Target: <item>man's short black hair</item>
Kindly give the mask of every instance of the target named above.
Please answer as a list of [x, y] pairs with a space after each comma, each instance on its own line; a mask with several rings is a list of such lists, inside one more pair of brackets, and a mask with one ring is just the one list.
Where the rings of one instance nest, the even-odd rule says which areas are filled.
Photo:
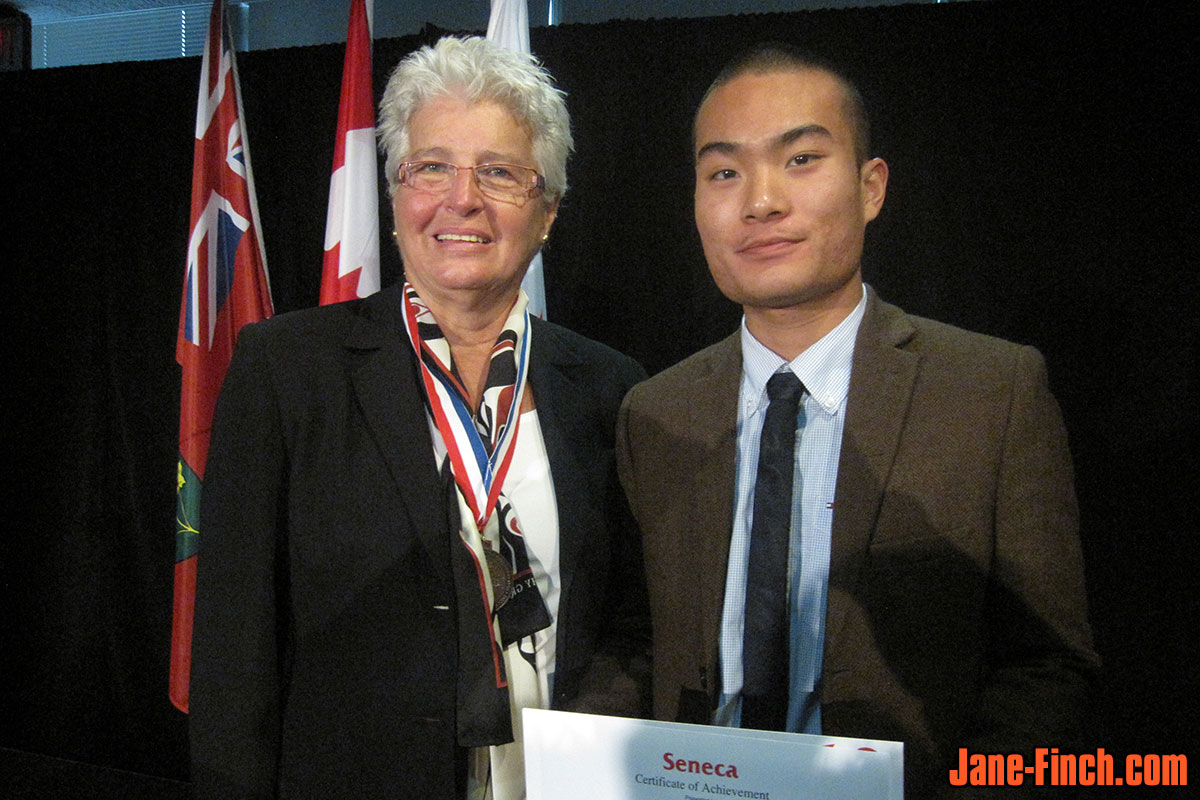
[[842, 86], [845, 99], [844, 109], [852, 130], [855, 157], [860, 166], [870, 158], [870, 123], [865, 104], [860, 92], [843, 68], [826, 58], [792, 45], [774, 42], [759, 43], [741, 53], [725, 65], [707, 89], [697, 109], [697, 117], [704, 103], [715, 90], [736, 78], [746, 74], [766, 74], [775, 72], [812, 70], [825, 73], [835, 78]]

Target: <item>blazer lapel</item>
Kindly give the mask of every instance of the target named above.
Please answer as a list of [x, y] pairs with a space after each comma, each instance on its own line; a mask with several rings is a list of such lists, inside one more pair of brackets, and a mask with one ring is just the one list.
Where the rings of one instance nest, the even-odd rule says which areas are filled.
[[429, 498], [437, 495], [439, 479], [432, 457], [422, 458], [413, 455], [433, 452], [415, 360], [403, 328], [399, 286], [392, 286], [366, 299], [345, 341], [346, 348], [353, 352], [349, 361], [353, 391], [386, 462], [418, 537], [431, 554], [439, 554], [447, 550], [446, 511]]
[[829, 672], [829, 656], [836, 653], [841, 626], [856, 594], [890, 472], [897, 451], [920, 360], [918, 355], [900, 348], [916, 331], [900, 309], [880, 301], [873, 291], [856, 342], [839, 465], [832, 532], [825, 650], [825, 672]]
[[[581, 362], [578, 356], [563, 344], [552, 328], [543, 324], [540, 319], [533, 319], [529, 372], [529, 385], [533, 393], [542, 435], [552, 470], [556, 504], [560, 511], [584, 507], [590, 500], [580, 482], [587, 473], [586, 466], [580, 459], [590, 456], [591, 450], [576, 443], [571, 436], [570, 410], [590, 407], [592, 403], [587, 387], [578, 385], [571, 377], [572, 368]], [[573, 575], [589, 532], [559, 518], [559, 568], [562, 585], [560, 596], [566, 596]]]
[[[690, 429], [695, 438], [693, 448], [680, 463], [681, 476], [691, 470], [695, 476], [692, 488], [694, 539], [698, 546], [696, 587], [725, 587], [729, 550], [732, 533], [737, 443], [737, 405], [742, 371], [740, 333], [735, 332], [717, 345], [711, 352], [709, 371], [698, 378], [688, 399], [691, 412]], [[695, 598], [699, 603], [700, 641], [707, 651], [699, 655], [714, 668], [710, 690], [716, 689], [719, 678], [716, 673], [724, 592], [700, 589]]]

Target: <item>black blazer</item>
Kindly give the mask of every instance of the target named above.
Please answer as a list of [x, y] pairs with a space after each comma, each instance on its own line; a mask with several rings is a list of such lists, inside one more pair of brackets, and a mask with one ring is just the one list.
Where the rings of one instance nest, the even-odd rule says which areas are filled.
[[[458, 535], [440, 499], [441, 492], [415, 362], [403, 328], [400, 287], [394, 286], [366, 299], [284, 315], [244, 328], [218, 405], [202, 501], [190, 706], [193, 794], [207, 798], [453, 797], [463, 761], [455, 737], [457, 640], [449, 548]], [[529, 380], [548, 452], [559, 513], [561, 588], [553, 707], [614, 713], [642, 714], [647, 682], [648, 627], [637, 540], [616, 479], [613, 438], [622, 395], [645, 374], [633, 360], [557, 326], [533, 320]]]

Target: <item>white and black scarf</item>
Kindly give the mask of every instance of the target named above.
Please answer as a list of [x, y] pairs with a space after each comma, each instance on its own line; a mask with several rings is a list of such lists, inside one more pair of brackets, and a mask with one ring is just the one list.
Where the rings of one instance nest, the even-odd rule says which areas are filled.
[[[480, 408], [472, 414], [469, 396], [457, 374], [448, 343], [431, 312], [407, 281], [403, 289], [406, 330], [419, 361], [427, 407], [447, 452], [442, 468], [447, 503], [456, 505], [459, 540], [452, 548], [459, 631], [457, 741], [466, 748], [513, 742], [510, 691], [516, 708], [531, 704], [521, 699], [538, 697], [538, 678], [531, 640], [525, 647], [521, 641], [552, 623], [531, 568], [520, 523], [502, 488], [514, 452], [522, 401], [527, 388], [529, 344], [527, 298], [521, 291], [493, 348]], [[509, 576], [494, 574], [510, 570]]]

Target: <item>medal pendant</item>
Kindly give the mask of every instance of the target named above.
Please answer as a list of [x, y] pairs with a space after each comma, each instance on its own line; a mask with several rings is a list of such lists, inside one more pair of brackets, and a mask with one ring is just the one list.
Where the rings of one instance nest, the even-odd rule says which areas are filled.
[[485, 544], [484, 551], [493, 594], [493, 613], [497, 613], [511, 598], [513, 594], [513, 573], [512, 568], [504, 557]]

